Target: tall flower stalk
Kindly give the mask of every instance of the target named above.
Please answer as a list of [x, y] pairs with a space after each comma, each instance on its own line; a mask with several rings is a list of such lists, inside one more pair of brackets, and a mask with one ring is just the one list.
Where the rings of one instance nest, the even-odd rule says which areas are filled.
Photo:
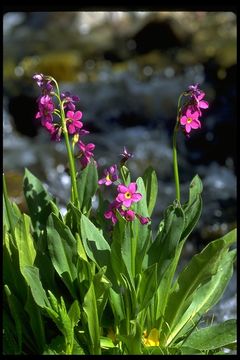
[[[180, 96], [178, 101], [177, 116], [173, 134], [173, 164], [175, 184], [176, 194], [176, 199], [180, 202], [181, 199], [180, 194], [180, 186], [178, 169], [177, 150], [177, 133], [181, 124], [184, 128], [184, 131], [187, 137], [189, 137], [192, 130], [201, 128], [201, 123], [199, 119], [202, 114], [201, 109], [207, 109], [209, 106], [207, 101], [203, 100], [205, 93], [199, 89], [199, 84], [194, 85], [190, 85], [187, 91], [183, 92]], [[186, 102], [181, 106], [181, 102], [184, 95], [186, 98]]]
[[[80, 120], [82, 117], [82, 111], [75, 111], [75, 103], [79, 101], [78, 96], [71, 96], [69, 92], [61, 93], [57, 82], [53, 77], [41, 74], [37, 74], [32, 77], [36, 81], [42, 92], [41, 96], [37, 99], [39, 110], [36, 115], [36, 119], [40, 119], [42, 125], [51, 135], [51, 140], [57, 141], [61, 141], [62, 135], [64, 136], [69, 162], [69, 168], [71, 180], [71, 201], [79, 210], [80, 208], [77, 185], [77, 174], [74, 156], [74, 148], [76, 144], [80, 150], [80, 152], [77, 157], [80, 161], [82, 168], [85, 168], [88, 164], [93, 156], [92, 150], [94, 150], [95, 145], [90, 143], [86, 145], [82, 142], [80, 136], [88, 134], [90, 132], [82, 128], [83, 124]], [[53, 101], [54, 95], [57, 99], [58, 103], [58, 107], [56, 107]], [[72, 146], [71, 148], [70, 136], [72, 136]], [[55, 116], [61, 121], [56, 122]], [[55, 84], [56, 92], [53, 90]]]
[[59, 101], [60, 110], [61, 122], [62, 127], [66, 145], [69, 162], [69, 167], [71, 179], [72, 188], [71, 195], [72, 201], [79, 209], [78, 193], [77, 189], [76, 174], [76, 169], [75, 165], [73, 152], [71, 148], [66, 123], [66, 119], [64, 109], [64, 101], [65, 100], [61, 101], [59, 88], [57, 83], [55, 79], [52, 78], [52, 79], [56, 85], [57, 93], [56, 95]]

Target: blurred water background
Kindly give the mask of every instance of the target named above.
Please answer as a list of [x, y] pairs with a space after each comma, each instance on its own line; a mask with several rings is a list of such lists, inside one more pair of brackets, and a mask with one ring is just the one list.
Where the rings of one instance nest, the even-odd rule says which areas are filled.
[[[120, 12], [87, 11], [83, 12], [9, 12], [4, 15], [3, 26], [4, 47], [3, 56], [4, 93], [3, 106], [3, 166], [7, 179], [9, 193], [22, 209], [26, 210], [21, 187], [25, 166], [42, 180], [51, 193], [57, 197], [63, 213], [69, 195], [70, 179], [65, 169], [67, 160], [64, 144], [50, 142], [49, 136], [34, 119], [37, 107], [36, 100], [40, 92], [32, 78], [33, 74], [38, 72], [55, 77], [59, 82], [61, 90], [69, 91], [81, 98], [77, 109], [82, 111], [85, 128], [91, 131], [86, 141], [96, 143], [95, 156], [98, 163], [100, 174], [102, 169], [120, 161], [120, 154], [124, 146], [135, 155], [128, 163], [133, 179], [142, 175], [146, 167], [150, 165], [156, 169], [159, 182], [159, 192], [156, 210], [153, 216], [153, 224], [159, 223], [164, 210], [174, 199], [175, 193], [172, 164], [172, 135], [175, 122], [178, 97], [190, 84], [200, 83], [210, 107], [204, 111], [201, 131], [192, 132], [189, 140], [181, 133], [178, 137], [178, 151], [182, 201], [187, 201], [189, 182], [198, 173], [203, 182], [203, 212], [198, 225], [185, 247], [183, 265], [187, 259], [205, 246], [209, 242], [226, 233], [236, 226], [236, 15], [231, 12]], [[216, 322], [236, 317], [236, 278], [235, 274], [222, 300], [209, 314], [209, 320], [213, 314]]]

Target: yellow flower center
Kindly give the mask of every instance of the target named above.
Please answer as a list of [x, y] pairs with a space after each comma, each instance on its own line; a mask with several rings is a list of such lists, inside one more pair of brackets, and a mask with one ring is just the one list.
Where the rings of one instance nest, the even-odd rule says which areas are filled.
[[145, 346], [149, 347], [152, 346], [159, 346], [159, 333], [158, 329], [154, 328], [150, 331], [148, 337], [146, 331], [144, 333], [143, 341]]
[[191, 123], [192, 122], [192, 118], [188, 118], [187, 121], [187, 123]]
[[128, 199], [132, 198], [131, 197], [131, 193], [130, 192], [126, 192], [125, 194], [125, 198]]
[[111, 180], [109, 174], [106, 176], [106, 180], [108, 181]]

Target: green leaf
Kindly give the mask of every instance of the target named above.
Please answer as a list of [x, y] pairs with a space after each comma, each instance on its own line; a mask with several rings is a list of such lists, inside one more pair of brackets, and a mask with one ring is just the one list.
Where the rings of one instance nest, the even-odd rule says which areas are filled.
[[51, 214], [48, 221], [47, 231], [48, 241], [48, 247], [51, 259], [54, 267], [57, 272], [63, 280], [66, 285], [71, 293], [73, 297], [76, 297], [76, 291], [74, 283], [77, 277], [76, 265], [78, 256], [77, 253], [77, 247], [76, 240], [67, 226], [63, 224], [61, 220], [57, 218], [55, 214]]
[[160, 282], [166, 270], [174, 258], [177, 247], [183, 230], [184, 224], [184, 214], [180, 204], [176, 203], [168, 207], [164, 214], [164, 226], [161, 232], [159, 232], [155, 240], [152, 244], [148, 252], [148, 260], [150, 266], [155, 263], [159, 263], [158, 270], [158, 283]]
[[65, 340], [66, 350], [67, 355], [72, 353], [74, 338], [74, 323], [69, 317], [67, 312], [65, 303], [63, 297], [60, 297], [60, 301], [57, 300], [53, 293], [49, 290], [48, 289], [49, 296], [49, 300], [51, 307], [45, 307], [45, 309], [48, 314], [52, 319], [58, 328], [64, 336]]
[[44, 289], [43, 289], [41, 281], [39, 277], [39, 269], [33, 266], [25, 266], [23, 269], [23, 274], [25, 278], [27, 283], [30, 287], [33, 297], [36, 303], [37, 304], [42, 308], [47, 305], [49, 305], [49, 302]]
[[100, 268], [106, 265], [108, 266], [110, 263], [110, 247], [108, 243], [103, 236], [99, 230], [85, 215], [81, 215], [81, 238], [82, 238], [85, 250], [90, 259], [96, 263]]
[[43, 186], [42, 182], [35, 177], [29, 170], [25, 169], [24, 184], [23, 188], [30, 215], [34, 228], [38, 231], [43, 229], [46, 225], [48, 217], [52, 211], [52, 207], [50, 203], [53, 199], [48, 193]]
[[35, 302], [29, 287], [28, 290], [27, 300], [24, 309], [28, 315], [29, 317], [31, 327], [33, 335], [37, 349], [40, 354], [43, 352], [46, 341], [45, 333], [44, 324], [40, 310], [38, 306]]
[[92, 198], [96, 192], [98, 185], [98, 176], [97, 169], [95, 164], [92, 160], [83, 170], [81, 170], [80, 174], [77, 179], [77, 187], [81, 211], [85, 214], [88, 213], [91, 208], [91, 204]]
[[20, 219], [16, 225], [15, 232], [15, 237], [17, 245], [19, 252], [19, 260], [20, 270], [22, 273], [22, 269], [27, 265], [31, 266], [35, 263], [34, 262], [36, 256], [36, 252], [31, 234], [30, 225], [31, 227], [31, 221], [28, 215], [24, 214], [22, 214], [22, 218]]
[[150, 166], [145, 171], [143, 177], [143, 179], [146, 191], [146, 195], [148, 210], [149, 216], [151, 216], [153, 210], [156, 202], [158, 191], [158, 182], [156, 173], [154, 169]]
[[192, 333], [185, 342], [184, 345], [185, 346], [200, 350], [210, 350], [217, 349], [229, 344], [237, 341], [237, 325], [235, 319], [231, 319], [219, 324], [197, 330]]
[[99, 321], [101, 321], [101, 318], [105, 307], [107, 303], [109, 290], [111, 284], [105, 275], [106, 270], [106, 266], [99, 270], [99, 271], [94, 277], [93, 279], [95, 294], [97, 304]]
[[72, 304], [68, 312], [68, 316], [70, 319], [72, 323], [72, 327], [75, 327], [78, 323], [80, 319], [80, 310], [79, 305], [77, 300], [75, 300]]
[[109, 290], [109, 299], [113, 313], [114, 313], [114, 319], [115, 323], [117, 326], [119, 325], [121, 321], [125, 319], [124, 307], [123, 303], [122, 294], [118, 293], [111, 288]]
[[153, 297], [157, 289], [157, 264], [155, 263], [144, 271], [141, 275], [141, 279], [139, 287], [139, 289], [137, 292], [137, 298], [139, 306], [138, 312], [139, 311], [140, 311], [147, 307], [150, 301]]
[[189, 194], [189, 199], [187, 203], [183, 205], [183, 208], [185, 216], [184, 230], [182, 234], [181, 238], [184, 242], [185, 241], [196, 225], [200, 217], [202, 209], [202, 201], [201, 196], [202, 188], [202, 184], [201, 180], [197, 174], [193, 179], [190, 185]]
[[[136, 253], [135, 260], [135, 274], [141, 273], [142, 269], [147, 268], [147, 257], [145, 257], [146, 252], [150, 244], [150, 239], [152, 235], [151, 230], [151, 225], [142, 225], [138, 219], [135, 219], [131, 224], [133, 233], [131, 241], [135, 242]], [[148, 210], [146, 193], [144, 184], [143, 180], [140, 176], [136, 181], [137, 185], [137, 192], [142, 193], [142, 199], [134, 205], [134, 209], [136, 213], [145, 217], [149, 216]]]
[[[214, 263], [211, 263], [210, 253], [214, 257], [213, 253], [209, 251], [210, 247], [208, 247], [207, 252], [200, 253], [197, 260], [195, 255], [195, 258], [191, 264], [179, 279], [174, 292], [170, 295], [167, 308], [165, 314], [165, 320], [167, 325], [164, 331], [168, 345], [177, 336], [181, 336], [194, 325], [203, 314], [216, 304], [221, 297], [232, 275], [233, 265], [237, 251], [233, 250], [228, 253], [222, 252], [218, 261], [215, 257], [215, 262], [218, 262], [218, 268]], [[187, 285], [183, 282], [186, 277], [188, 271], [189, 279], [187, 279]], [[198, 274], [196, 272], [198, 268]]]
[[85, 326], [87, 326], [89, 334], [90, 339], [90, 344], [88, 344], [89, 346], [90, 354], [97, 355], [101, 354], [100, 343], [100, 332], [98, 315], [96, 299], [95, 295], [94, 286], [92, 282], [91, 284], [88, 291], [85, 296], [83, 305], [83, 309], [85, 316], [84, 315], [85, 321]]
[[[52, 339], [52, 340], [50, 344], [48, 345], [46, 345], [43, 355], [64, 355], [66, 354], [65, 350], [66, 346], [65, 344], [65, 340], [64, 336], [60, 335], [59, 335]], [[84, 351], [78, 343], [74, 340], [72, 355], [83, 355], [85, 354]]]
[[6, 294], [8, 303], [11, 313], [12, 316], [14, 320], [16, 328], [16, 335], [18, 342], [18, 351], [17, 349], [18, 354], [21, 354], [22, 348], [23, 339], [22, 322], [21, 324], [20, 310], [21, 304], [11, 291], [7, 285], [4, 285], [4, 289]]

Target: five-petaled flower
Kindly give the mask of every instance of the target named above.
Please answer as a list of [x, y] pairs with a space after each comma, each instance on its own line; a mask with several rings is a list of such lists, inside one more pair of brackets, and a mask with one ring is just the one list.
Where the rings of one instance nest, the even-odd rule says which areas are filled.
[[79, 121], [82, 117], [82, 112], [80, 111], [75, 112], [73, 111], [68, 111], [66, 115], [67, 115], [67, 125], [69, 134], [74, 134], [79, 131], [77, 130], [80, 129], [83, 127], [83, 123], [80, 121]]
[[81, 140], [77, 143], [80, 149], [80, 153], [78, 157], [79, 159], [80, 157], [80, 162], [83, 168], [85, 168], [88, 164], [93, 156], [94, 155], [92, 151], [95, 149], [95, 144], [91, 143], [85, 145]]
[[200, 112], [196, 111], [192, 113], [190, 109], [186, 109], [186, 114], [181, 117], [180, 120], [181, 125], [184, 125], [186, 133], [188, 134], [190, 133], [192, 129], [196, 129], [201, 128], [201, 123], [199, 119], [199, 113]]
[[107, 186], [111, 185], [114, 182], [118, 180], [118, 176], [117, 165], [115, 164], [110, 167], [104, 170], [104, 177], [98, 181], [98, 184], [105, 184]]
[[120, 184], [117, 189], [119, 193], [116, 198], [116, 200], [120, 202], [126, 207], [130, 207], [133, 202], [137, 202], [141, 200], [142, 196], [142, 194], [136, 192], [137, 190], [137, 185], [134, 181], [127, 186]]

